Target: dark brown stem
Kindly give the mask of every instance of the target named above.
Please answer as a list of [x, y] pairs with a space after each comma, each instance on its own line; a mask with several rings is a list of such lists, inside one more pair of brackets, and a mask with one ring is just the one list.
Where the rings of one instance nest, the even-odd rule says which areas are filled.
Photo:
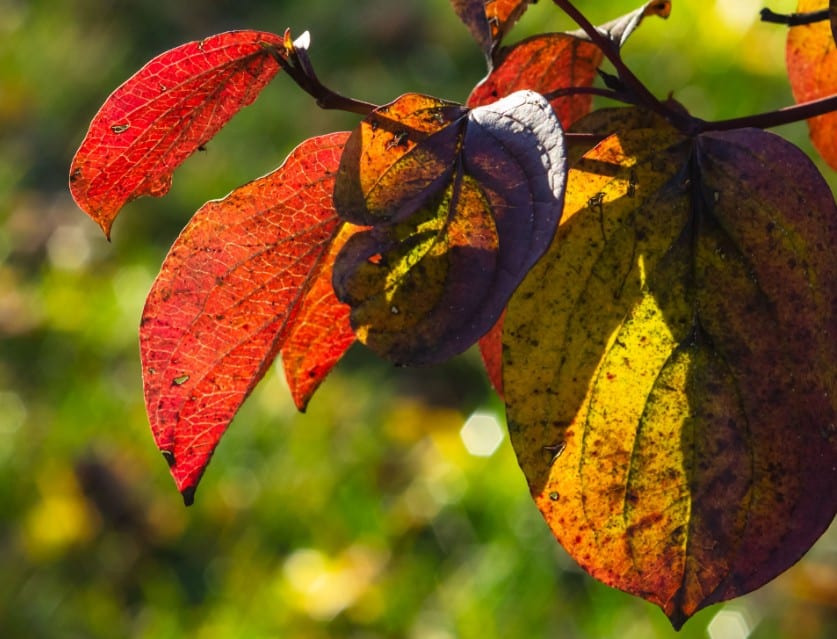
[[668, 108], [650, 92], [643, 82], [629, 69], [622, 59], [619, 47], [609, 38], [604, 35], [574, 6], [570, 0], [553, 0], [555, 4], [565, 12], [588, 36], [595, 45], [600, 48], [603, 54], [614, 67], [622, 83], [629, 92], [636, 96], [635, 103], [640, 104], [659, 114], [680, 129], [688, 128], [691, 123], [691, 118], [684, 118], [682, 114], [675, 112]]
[[816, 11], [802, 13], [782, 14], [776, 13], [768, 8], [763, 8], [760, 13], [761, 21], [770, 23], [781, 24], [792, 26], [806, 25], [826, 20], [829, 18], [829, 9], [824, 9]]
[[737, 118], [712, 122], [700, 122], [693, 133], [699, 133], [709, 131], [722, 131], [747, 127], [765, 129], [805, 120], [814, 117], [837, 111], [837, 94], [768, 112]]
[[635, 103], [629, 96], [613, 90], [594, 87], [567, 87], [559, 89], [543, 94], [548, 101], [558, 98], [579, 95], [592, 95], [611, 99], [631, 104]]
[[273, 46], [267, 45], [266, 46], [271, 55], [300, 88], [313, 97], [320, 108], [340, 110], [366, 116], [378, 107], [373, 104], [344, 96], [324, 86], [315, 73], [306, 50], [293, 47], [285, 55]]

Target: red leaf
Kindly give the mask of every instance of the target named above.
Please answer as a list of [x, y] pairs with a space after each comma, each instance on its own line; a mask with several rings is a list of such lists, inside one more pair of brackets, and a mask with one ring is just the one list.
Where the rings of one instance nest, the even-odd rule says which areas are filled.
[[327, 375], [355, 340], [355, 334], [349, 322], [350, 307], [339, 302], [332, 287], [332, 275], [334, 259], [349, 237], [362, 228], [345, 223], [332, 242], [328, 254], [321, 263], [320, 271], [300, 304], [299, 311], [290, 333], [281, 350], [283, 366], [291, 394], [298, 409], [304, 412], [311, 397]]
[[[569, 34], [551, 33], [532, 37], [502, 51], [497, 64], [493, 71], [475, 87], [468, 99], [468, 106], [473, 107], [489, 104], [519, 90], [528, 89], [544, 94], [570, 87], [590, 87], [596, 76], [596, 70], [604, 58], [598, 47], [586, 40]], [[552, 99], [551, 104], [565, 129], [591, 109], [592, 95], [572, 95]]]
[[502, 399], [504, 395], [502, 375], [502, 341], [505, 313], [505, 309], [502, 314], [495, 324], [478, 342], [480, 351], [489, 380], [492, 386], [500, 397]]
[[182, 45], [157, 56], [110, 95], [95, 117], [71, 165], [70, 190], [78, 205], [94, 219], [108, 236], [114, 219], [123, 205], [142, 195], [161, 196], [168, 192], [173, 172], [182, 162], [210, 139], [242, 108], [252, 102], [281, 67], [271, 55], [270, 46], [284, 50], [283, 37], [270, 33], [255, 31], [232, 31]]
[[155, 441], [171, 466], [172, 474], [187, 504], [191, 502], [198, 482], [216, 446], [239, 407], [269, 367], [288, 336], [302, 300], [315, 279], [339, 223], [332, 204], [334, 176], [348, 133], [336, 133], [308, 140], [295, 149], [279, 169], [234, 191], [224, 199], [207, 203], [194, 216], [172, 248], [146, 301], [140, 333], [146, 405]]

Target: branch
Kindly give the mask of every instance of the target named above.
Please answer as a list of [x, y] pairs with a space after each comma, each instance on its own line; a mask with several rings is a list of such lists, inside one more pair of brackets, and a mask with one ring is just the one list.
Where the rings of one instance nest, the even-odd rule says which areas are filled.
[[811, 24], [829, 19], [829, 9], [824, 9], [816, 11], [802, 13], [782, 14], [776, 13], [768, 8], [763, 8], [760, 13], [761, 21], [770, 23], [783, 24], [790, 26], [797, 26]]
[[700, 133], [710, 131], [722, 131], [748, 127], [764, 129], [805, 120], [837, 111], [837, 94], [768, 112], [737, 118], [712, 122], [700, 122], [695, 133]]
[[635, 100], [632, 99], [623, 92], [595, 87], [587, 87], [581, 86], [579, 87], [567, 87], [559, 89], [543, 94], [547, 101], [551, 101], [558, 98], [579, 95], [592, 95], [612, 99], [630, 104], [634, 104]]
[[684, 120], [681, 114], [675, 112], [668, 108], [650, 92], [643, 82], [629, 69], [622, 59], [619, 47], [609, 38], [603, 35], [569, 0], [553, 0], [555, 4], [565, 12], [589, 37], [613, 66], [626, 89], [637, 97], [635, 103], [640, 104], [659, 114], [679, 129], [688, 128], [691, 124], [691, 119]]
[[289, 31], [285, 32], [285, 52], [280, 52], [275, 46], [265, 45], [271, 55], [296, 84], [315, 99], [318, 106], [324, 109], [335, 109], [359, 114], [366, 116], [378, 107], [373, 104], [344, 96], [324, 86], [317, 76], [314, 70], [307, 52], [308, 37], [307, 32], [295, 41], [291, 41]]

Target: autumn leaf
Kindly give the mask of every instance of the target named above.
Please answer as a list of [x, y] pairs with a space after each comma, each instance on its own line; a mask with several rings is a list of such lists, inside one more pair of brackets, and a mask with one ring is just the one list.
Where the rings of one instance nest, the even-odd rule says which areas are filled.
[[[837, 47], [829, 22], [822, 21], [811, 24], [796, 26], [789, 29], [786, 49], [786, 60], [790, 82], [795, 100], [800, 103], [818, 99], [837, 93]], [[814, 146], [823, 158], [832, 168], [837, 169], [837, 113], [834, 112], [808, 119], [810, 136]], [[824, 0], [799, 0], [797, 12], [809, 12], [826, 8], [829, 4]]]
[[[548, 96], [568, 87], [591, 87], [603, 58], [601, 50], [591, 42], [585, 32], [544, 34], [532, 37], [510, 47], [501, 48], [495, 56], [496, 62], [490, 74], [474, 88], [467, 101], [468, 106], [473, 107], [488, 104], [519, 90], [529, 89]], [[621, 46], [647, 16], [655, 14], [666, 19], [670, 13], [670, 1], [647, 2], [643, 7], [598, 28]], [[488, 376], [495, 390], [502, 396], [502, 318], [478, 343]], [[576, 94], [562, 94], [551, 97], [550, 102], [563, 127], [569, 129], [591, 110], [592, 95], [581, 92]], [[579, 129], [588, 133], [594, 130], [588, 127]], [[600, 128], [596, 131], [612, 131], [612, 129]]]
[[251, 103], [281, 68], [269, 49], [273, 47], [283, 51], [283, 38], [274, 34], [257, 31], [232, 31], [185, 44], [157, 56], [111, 94], [94, 118], [86, 135], [71, 164], [70, 189], [77, 204], [99, 224], [108, 237], [113, 222], [120, 209], [128, 202], [142, 195], [161, 196], [169, 191], [173, 171], [189, 156], [204, 145], [242, 108]]
[[339, 302], [335, 295], [332, 283], [332, 271], [335, 258], [346, 242], [360, 227], [344, 224], [330, 245], [329, 252], [320, 264], [318, 273], [312, 276], [313, 282], [300, 302], [298, 313], [287, 338], [282, 346], [281, 353], [283, 366], [291, 394], [298, 409], [304, 411], [317, 388], [346, 351], [355, 341], [355, 335], [349, 320], [350, 307]]
[[229, 422], [287, 341], [307, 293], [318, 286], [318, 278], [329, 271], [323, 262], [340, 224], [332, 205], [334, 176], [348, 133], [336, 133], [307, 140], [295, 149], [279, 169], [236, 190], [224, 199], [207, 203], [193, 217], [171, 249], [147, 299], [140, 330], [140, 338], [146, 405], [155, 441], [169, 463], [172, 474], [187, 504], [191, 503], [200, 478]]
[[468, 28], [474, 38], [480, 46], [489, 60], [493, 50], [496, 46], [527, 9], [535, 0], [450, 0], [456, 14]]
[[467, 349], [494, 324], [515, 287], [548, 246], [561, 214], [566, 164], [561, 127], [545, 98], [532, 92], [520, 92], [490, 105], [474, 109], [411, 93], [369, 115], [352, 135], [342, 158], [334, 193], [338, 213], [347, 221], [372, 227], [351, 237], [335, 261], [334, 283], [338, 298], [352, 306], [351, 321], [359, 340], [381, 355], [401, 364], [426, 364], [440, 361]]
[[549, 252], [531, 271], [511, 300], [505, 318], [503, 376], [511, 440], [534, 499], [559, 541], [585, 570], [601, 581], [659, 604], [677, 628], [702, 607], [753, 591], [796, 562], [828, 526], [837, 511], [837, 433], [835, 429], [835, 363], [837, 359], [837, 260], [831, 247], [837, 239], [837, 212], [831, 192], [809, 160], [796, 148], [771, 133], [747, 129], [685, 138], [670, 128], [625, 130], [602, 141], [569, 174], [564, 217]]
[[[600, 49], [587, 40], [569, 34], [553, 33], [534, 36], [511, 47], [501, 49], [497, 56], [497, 62], [491, 73], [475, 87], [467, 101], [468, 106], [473, 107], [488, 104], [517, 91], [528, 89], [544, 94], [571, 87], [587, 87], [592, 85], [603, 57]], [[551, 104], [563, 126], [567, 128], [577, 119], [589, 112], [593, 97], [587, 93], [552, 98]]]

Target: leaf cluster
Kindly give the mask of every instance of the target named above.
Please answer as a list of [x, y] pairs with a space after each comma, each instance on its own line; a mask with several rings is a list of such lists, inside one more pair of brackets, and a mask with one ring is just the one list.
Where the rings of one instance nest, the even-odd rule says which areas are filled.
[[[646, 17], [670, 15], [671, 1], [653, 1], [597, 28], [568, 0], [554, 3], [580, 26], [576, 32], [539, 34], [507, 47], [502, 41], [529, 6], [529, 0], [452, 0], [452, 6], [484, 53], [488, 72], [463, 105], [421, 94], [405, 94], [382, 107], [344, 96], [322, 85], [307, 54], [311, 38], [254, 31], [231, 31], [177, 47], [152, 60], [113, 93], [96, 116], [71, 166], [70, 187], [76, 201], [108, 234], [120, 209], [136, 196], [165, 194], [174, 171], [282, 71], [321, 106], [361, 114], [357, 128], [303, 141], [277, 170], [201, 207], [171, 248], [145, 304], [140, 331], [145, 400], [153, 435], [187, 504], [231, 419], [279, 354], [297, 407], [302, 411], [328, 373], [356, 340], [399, 366], [441, 363], [478, 342], [492, 383], [504, 398], [512, 443], [535, 502], [560, 543], [593, 577], [659, 605], [676, 627], [707, 605], [752, 591], [793, 564], [822, 533], [837, 513], [837, 435], [834, 378], [837, 359], [837, 263], [832, 248], [837, 230], [837, 208], [827, 183], [803, 152], [764, 128], [807, 119], [815, 146], [829, 164], [837, 167], [836, 125], [835, 2], [802, 1], [788, 23], [787, 69], [798, 105], [734, 120], [709, 122], [693, 117], [681, 104], [655, 97], [622, 59], [621, 48]], [[593, 95], [624, 105], [591, 112]]]

